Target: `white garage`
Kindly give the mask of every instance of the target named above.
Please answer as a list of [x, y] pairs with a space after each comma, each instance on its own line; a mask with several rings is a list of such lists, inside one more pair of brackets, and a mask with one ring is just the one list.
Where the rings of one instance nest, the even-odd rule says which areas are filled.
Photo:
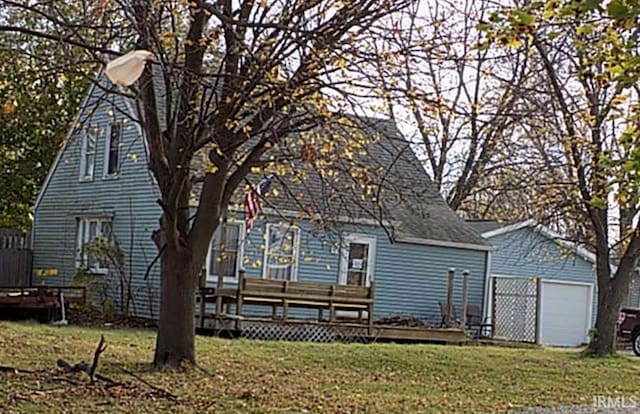
[[587, 342], [592, 318], [593, 284], [545, 279], [537, 277], [493, 275], [491, 284], [490, 311], [494, 327], [494, 338], [535, 343], [553, 346], [575, 347]]
[[575, 347], [588, 342], [588, 334], [591, 324], [591, 315], [593, 292], [593, 285], [549, 280], [542, 280], [540, 293], [539, 342], [546, 345]]
[[588, 332], [595, 320], [592, 316], [596, 297], [596, 277], [594, 268], [595, 258], [592, 253], [579, 246], [567, 241], [564, 237], [533, 221], [528, 221], [506, 225], [489, 221], [471, 223], [495, 248], [489, 255], [489, 271], [485, 288], [487, 305], [485, 313], [494, 325], [494, 337], [499, 338], [555, 346], [574, 347], [588, 342]]

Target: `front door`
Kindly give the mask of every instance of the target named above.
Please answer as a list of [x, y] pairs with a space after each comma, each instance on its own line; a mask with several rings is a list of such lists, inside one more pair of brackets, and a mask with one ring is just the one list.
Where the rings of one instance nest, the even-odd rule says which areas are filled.
[[340, 275], [339, 281], [341, 284], [363, 286], [369, 286], [373, 277], [373, 273], [375, 252], [375, 236], [356, 234], [348, 234], [343, 238], [341, 250]]

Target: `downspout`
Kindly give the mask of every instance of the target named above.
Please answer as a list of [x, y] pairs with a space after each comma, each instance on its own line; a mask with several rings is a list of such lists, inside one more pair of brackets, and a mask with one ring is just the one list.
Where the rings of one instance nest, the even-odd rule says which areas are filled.
[[485, 276], [483, 310], [483, 323], [491, 323], [493, 316], [489, 314], [491, 309], [490, 304], [491, 297], [490, 293], [491, 271], [491, 251], [487, 251], [485, 263]]

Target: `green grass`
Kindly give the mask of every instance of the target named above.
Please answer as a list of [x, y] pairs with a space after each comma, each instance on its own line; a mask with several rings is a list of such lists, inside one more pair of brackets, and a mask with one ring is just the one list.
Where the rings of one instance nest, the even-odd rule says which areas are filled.
[[[624, 357], [600, 359], [582, 359], [575, 352], [545, 349], [521, 349], [424, 345], [368, 344], [323, 344], [229, 340], [205, 337], [197, 337], [198, 364], [208, 372], [190, 367], [182, 372], [151, 373], [147, 370], [154, 348], [155, 333], [147, 330], [95, 329], [0, 322], [0, 365], [37, 371], [33, 374], [0, 373], [0, 413], [82, 413], [87, 412], [166, 413], [271, 413], [294, 412], [350, 413], [461, 412], [477, 413], [502, 411], [535, 405], [590, 404], [593, 395], [630, 396], [637, 394], [636, 379], [640, 373], [640, 361]], [[71, 362], [90, 361], [101, 333], [105, 335], [108, 347], [102, 356], [99, 372], [130, 385], [108, 388], [101, 384], [90, 385], [84, 375], [63, 373], [54, 366], [59, 357]], [[118, 369], [116, 365], [120, 365], [179, 397], [177, 402], [168, 399]], [[68, 379], [81, 385], [69, 384]]]

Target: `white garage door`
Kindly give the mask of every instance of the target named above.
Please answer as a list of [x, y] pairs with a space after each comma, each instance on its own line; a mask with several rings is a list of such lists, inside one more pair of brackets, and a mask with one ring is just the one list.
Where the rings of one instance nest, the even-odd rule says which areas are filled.
[[543, 280], [541, 288], [540, 340], [542, 344], [560, 346], [577, 346], [587, 341], [587, 334], [590, 327], [591, 301], [591, 286], [587, 285], [552, 282]]

